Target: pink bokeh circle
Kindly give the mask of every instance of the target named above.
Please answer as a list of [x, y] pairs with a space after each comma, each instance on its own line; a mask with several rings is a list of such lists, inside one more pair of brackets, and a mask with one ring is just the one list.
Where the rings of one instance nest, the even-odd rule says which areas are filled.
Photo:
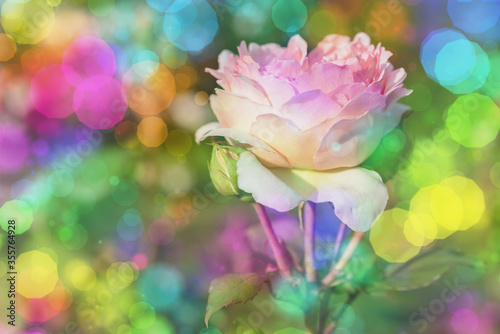
[[73, 96], [75, 88], [68, 83], [63, 72], [61, 65], [57, 64], [53, 64], [43, 68], [32, 78], [30, 89], [30, 97], [35, 109], [44, 115], [49, 118], [64, 118], [73, 113]]
[[102, 87], [96, 86], [92, 86], [85, 82], [81, 83], [77, 88], [74, 95], [73, 106], [79, 120], [92, 129], [108, 129], [119, 123], [123, 118], [127, 109], [127, 100], [125, 91], [117, 80], [113, 78], [108, 79], [102, 76], [93, 79], [98, 82], [100, 78], [107, 81]]
[[29, 140], [24, 130], [19, 126], [3, 124], [2, 135], [0, 141], [0, 164], [0, 173], [14, 173], [20, 171], [25, 165], [29, 154], [30, 146]]
[[[86, 36], [75, 40], [70, 44], [64, 52], [62, 62], [62, 69], [67, 80], [70, 84], [76, 87], [86, 81], [90, 81], [92, 85], [103, 85], [110, 79], [116, 70], [116, 62], [113, 50], [102, 40], [98, 38], [90, 36]], [[102, 76], [104, 80], [95, 80], [95, 76]]]

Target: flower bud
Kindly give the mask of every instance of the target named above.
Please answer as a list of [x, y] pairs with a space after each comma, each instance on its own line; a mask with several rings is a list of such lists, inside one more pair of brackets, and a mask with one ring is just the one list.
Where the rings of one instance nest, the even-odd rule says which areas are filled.
[[222, 146], [214, 143], [211, 160], [209, 167], [210, 176], [215, 187], [223, 196], [232, 196], [245, 195], [247, 194], [239, 190], [237, 182], [237, 164], [240, 154], [245, 151], [244, 149], [230, 146]]

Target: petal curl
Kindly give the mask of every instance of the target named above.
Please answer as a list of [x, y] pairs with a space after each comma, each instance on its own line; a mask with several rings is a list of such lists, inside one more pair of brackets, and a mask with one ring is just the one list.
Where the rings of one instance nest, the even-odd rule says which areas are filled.
[[340, 111], [340, 105], [320, 90], [312, 90], [293, 96], [281, 109], [281, 115], [285, 117], [295, 124], [299, 129], [304, 130], [308, 129], [328, 119], [335, 117]]
[[336, 216], [352, 230], [363, 232], [369, 230], [372, 224], [383, 211], [388, 199], [387, 189], [377, 173], [361, 168], [357, 168], [326, 171], [320, 171], [277, 168], [267, 169], [250, 152], [246, 152], [241, 155], [237, 165], [238, 179], [238, 186], [243, 190], [252, 194], [256, 201], [277, 211], [286, 212], [296, 207], [303, 201], [308, 200], [318, 203], [329, 202], [333, 204]]
[[319, 89], [326, 93], [329, 93], [338, 87], [344, 84], [351, 84], [354, 82], [353, 73], [349, 66], [341, 66], [330, 63], [321, 63], [313, 66], [310, 71], [302, 73], [295, 81], [294, 85], [299, 92], [302, 93], [307, 91]]
[[288, 120], [277, 115], [268, 114], [259, 116], [250, 129], [250, 133], [268, 144], [285, 157], [292, 166], [299, 168], [315, 169], [314, 164], [314, 154], [319, 147], [326, 133], [334, 122], [334, 120], [327, 120], [315, 126], [305, 130], [301, 130]]
[[396, 104], [386, 112], [368, 112], [359, 118], [342, 120], [334, 124], [330, 129], [328, 133], [323, 139], [321, 144], [315, 155], [314, 160], [316, 169], [323, 170], [346, 167], [353, 167], [358, 165], [368, 158], [376, 148], [383, 136], [398, 125], [402, 116], [410, 108], [401, 104]]
[[380, 111], [386, 107], [386, 98], [381, 93], [381, 86], [376, 82], [367, 87], [362, 84], [344, 85], [336, 89], [328, 95], [338, 101], [345, 101], [338, 118], [341, 119], [354, 119], [359, 117], [370, 111]]
[[[221, 128], [219, 123], [215, 122], [211, 122], [201, 127], [196, 131], [195, 140], [198, 144], [205, 139], [209, 137], [219, 136], [224, 137], [231, 143], [237, 145], [239, 145], [251, 150], [266, 166], [273, 167], [290, 167], [290, 165], [285, 158], [275, 150], [264, 142], [248, 133], [234, 129], [228, 128]], [[238, 142], [236, 143], [232, 142], [232, 140]]]
[[256, 119], [260, 115], [277, 113], [278, 111], [270, 106], [257, 103], [250, 99], [224, 90], [216, 89], [216, 95], [211, 95], [210, 100], [211, 106], [217, 118], [223, 127], [234, 128], [243, 131], [248, 132], [250, 126]]

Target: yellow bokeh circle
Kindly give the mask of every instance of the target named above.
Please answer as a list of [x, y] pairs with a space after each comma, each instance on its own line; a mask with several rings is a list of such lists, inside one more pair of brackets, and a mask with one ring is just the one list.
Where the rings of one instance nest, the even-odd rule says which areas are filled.
[[108, 269], [106, 273], [106, 278], [110, 286], [117, 289], [123, 289], [127, 287], [137, 279], [139, 274], [139, 270], [136, 264], [132, 262], [114, 262]]
[[96, 273], [92, 268], [87, 265], [82, 264], [75, 267], [72, 272], [71, 277], [71, 282], [75, 288], [81, 291], [89, 291], [95, 286], [96, 282]]
[[376, 254], [380, 257], [389, 262], [405, 262], [417, 255], [422, 248], [408, 241], [405, 236], [405, 223], [409, 218], [409, 211], [398, 208], [394, 208], [383, 212], [370, 231], [370, 242]]
[[20, 294], [27, 298], [41, 298], [47, 295], [53, 291], [59, 279], [56, 262], [46, 253], [38, 251], [30, 251], [20, 255], [17, 260], [16, 269], [18, 273], [17, 290]]
[[[436, 184], [420, 189], [410, 202], [410, 212], [414, 215], [428, 218], [422, 220], [423, 230], [436, 230], [436, 239], [442, 239], [447, 237], [458, 230], [466, 230], [478, 223], [480, 220], [485, 208], [484, 197], [483, 192], [473, 180], [460, 176], [454, 176], [445, 179]], [[429, 232], [425, 236], [430, 237]]]
[[18, 44], [35, 44], [47, 37], [50, 33], [54, 24], [55, 20], [54, 10], [52, 6], [48, 4], [46, 0], [26, 0], [28, 1], [6, 0], [1, 8], [1, 13], [0, 22], [5, 32], [9, 34]]

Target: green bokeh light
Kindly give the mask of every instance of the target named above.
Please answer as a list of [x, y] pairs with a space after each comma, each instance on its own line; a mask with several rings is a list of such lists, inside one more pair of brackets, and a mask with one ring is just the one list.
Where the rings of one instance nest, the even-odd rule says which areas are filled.
[[387, 150], [391, 152], [398, 152], [402, 150], [406, 144], [406, 136], [404, 132], [402, 130], [398, 129], [394, 129], [394, 130], [385, 135], [382, 140], [382, 143]]
[[130, 180], [122, 179], [117, 185], [113, 187], [112, 192], [112, 196], [116, 203], [122, 206], [127, 206], [135, 203], [139, 195], [137, 186], [134, 182]]
[[30, 207], [25, 202], [18, 200], [12, 200], [3, 204], [3, 205], [0, 209], [0, 224], [3, 230], [8, 231], [9, 220], [15, 220], [15, 234], [21, 234], [25, 232], [30, 228], [34, 218], [33, 213]]
[[108, 168], [104, 161], [97, 159], [88, 159], [83, 165], [81, 175], [84, 181], [90, 185], [95, 185], [99, 184], [103, 182], [107, 179], [108, 175]]
[[110, 14], [113, 10], [115, 5], [115, 1], [113, 0], [88, 0], [87, 5], [89, 9], [94, 15], [99, 16], [106, 16]]
[[449, 108], [446, 118], [446, 126], [451, 137], [457, 142], [466, 147], [482, 147], [490, 143], [496, 138], [500, 128], [500, 109], [489, 97], [475, 93], [472, 93], [458, 98]]
[[65, 171], [53, 171], [47, 179], [47, 188], [50, 194], [55, 197], [65, 197], [70, 194], [73, 190], [74, 186], [74, 178], [69, 172]]
[[307, 9], [305, 5], [299, 0], [278, 0], [273, 7], [272, 14], [272, 19], [276, 27], [282, 31], [291, 33], [295, 32], [304, 26], [307, 19]]
[[130, 322], [135, 328], [140, 329], [145, 329], [151, 327], [155, 321], [156, 317], [155, 310], [153, 306], [145, 302], [140, 302], [133, 305], [130, 309], [128, 314]]
[[86, 229], [82, 225], [78, 224], [70, 224], [62, 227], [57, 231], [57, 235], [60, 240], [65, 248], [69, 250], [78, 250], [82, 248], [87, 242], [88, 237]]

